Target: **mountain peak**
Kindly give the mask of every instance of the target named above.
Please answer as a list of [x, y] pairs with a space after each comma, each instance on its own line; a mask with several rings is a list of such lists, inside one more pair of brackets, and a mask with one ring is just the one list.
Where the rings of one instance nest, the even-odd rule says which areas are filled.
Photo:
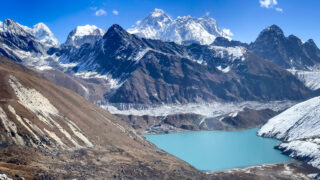
[[116, 36], [123, 37], [125, 37], [129, 35], [129, 33], [121, 27], [121, 26], [117, 24], [113, 24], [107, 31], [104, 36], [103, 38], [105, 39], [108, 38]]
[[50, 30], [47, 25], [41, 22], [33, 26], [33, 29], [42, 29], [46, 31], [50, 31]]
[[152, 17], [159, 17], [165, 15], [166, 15], [164, 11], [161, 9], [159, 9], [155, 8], [153, 12], [151, 14]]
[[121, 26], [117, 24], [113, 24], [108, 30], [108, 31], [112, 30], [117, 31], [125, 31]]
[[316, 45], [313, 39], [310, 39], [306, 41], [306, 43], [316, 46]]
[[272, 25], [268, 27], [262, 31], [262, 33], [271, 32], [273, 32], [278, 35], [283, 35], [284, 37], [284, 34], [282, 30], [279, 26], [275, 25]]
[[212, 43], [216, 37], [224, 37], [230, 39], [217, 25], [215, 20], [208, 15], [201, 17], [184, 16], [180, 17], [180, 16], [173, 20], [161, 9], [156, 9], [145, 18], [141, 20], [137, 21], [137, 23], [127, 30], [129, 33], [137, 35], [141, 37], [153, 39], [160, 39], [166, 41], [172, 41], [181, 44], [190, 43], [207, 44], [207, 45]]
[[96, 39], [102, 38], [103, 34], [104, 36], [105, 31], [101, 29], [94, 25], [85, 25], [83, 26], [78, 26], [70, 32], [65, 43], [64, 44], [68, 46], [80, 47], [82, 45], [87, 43], [92, 45], [93, 44], [98, 40]]
[[51, 31], [48, 27], [48, 26], [41, 22], [35, 25], [34, 25], [31, 31], [34, 36], [41, 42], [45, 44], [53, 46], [57, 46], [59, 43], [58, 41]]
[[8, 25], [17, 23], [13, 20], [11, 19], [5, 19], [5, 21], [3, 23]]
[[14, 21], [15, 20], [10, 19], [6, 19], [3, 23], [0, 24], [1, 26], [0, 28], [0, 32], [6, 32], [12, 34], [20, 35], [23, 36], [27, 36], [29, 33], [29, 29], [31, 29], [25, 26], [23, 26]]

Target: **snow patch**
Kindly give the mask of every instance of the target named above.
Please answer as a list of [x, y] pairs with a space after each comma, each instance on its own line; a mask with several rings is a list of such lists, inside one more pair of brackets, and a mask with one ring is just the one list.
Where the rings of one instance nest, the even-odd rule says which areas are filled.
[[296, 141], [291, 141], [287, 143], [284, 143], [280, 144], [280, 148], [283, 149], [284, 152], [290, 152], [289, 156], [295, 158], [309, 158], [308, 163], [315, 167], [320, 168], [320, 145], [312, 142], [310, 141], [306, 141], [294, 140]]
[[102, 75], [96, 72], [88, 71], [83, 71], [81, 72], [75, 73], [74, 75], [84, 79], [92, 79], [94, 78], [107, 80], [109, 83], [111, 89], [115, 89], [119, 88], [122, 84], [119, 80], [115, 79], [112, 78], [111, 75]]
[[223, 68], [220, 66], [218, 66], [217, 69], [225, 73], [228, 73], [230, 70], [230, 66], [228, 66], [224, 68]]
[[147, 48], [145, 49], [144, 49], [138, 52], [134, 58], [135, 61], [139, 61], [140, 59], [144, 57], [144, 56], [150, 49], [151, 48]]
[[233, 63], [233, 61], [238, 60], [244, 61], [245, 60], [244, 55], [246, 53], [246, 49], [243, 47], [238, 46], [234, 47], [230, 47], [214, 46], [210, 46], [210, 49], [214, 50], [216, 54], [215, 53], [215, 57], [221, 58], [225, 58], [230, 59]]

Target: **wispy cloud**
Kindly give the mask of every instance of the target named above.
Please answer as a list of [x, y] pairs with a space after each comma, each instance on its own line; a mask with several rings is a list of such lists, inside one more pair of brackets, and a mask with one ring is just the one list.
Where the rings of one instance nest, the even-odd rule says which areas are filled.
[[115, 15], [118, 15], [119, 13], [119, 11], [118, 10], [114, 10], [111, 12]]
[[100, 9], [95, 12], [95, 16], [100, 16], [108, 14], [107, 13], [104, 9]]
[[283, 12], [283, 9], [275, 6], [279, 5], [278, 4], [278, 1], [276, 0], [259, 0], [260, 4], [260, 7], [269, 9], [270, 8], [274, 9], [279, 12]]
[[222, 28], [222, 32], [226, 35], [229, 36], [233, 36], [234, 34], [230, 31], [232, 30], [228, 29], [224, 28], [223, 30]]
[[278, 4], [277, 0], [259, 0], [261, 8], [262, 7], [267, 8], [271, 8]]

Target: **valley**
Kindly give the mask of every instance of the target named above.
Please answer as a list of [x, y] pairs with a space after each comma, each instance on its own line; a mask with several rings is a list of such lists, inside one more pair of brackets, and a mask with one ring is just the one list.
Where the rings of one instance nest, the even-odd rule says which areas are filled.
[[116, 23], [104, 30], [94, 25], [77, 26], [69, 33], [65, 42], [60, 44], [55, 36], [44, 23], [39, 23], [30, 28], [8, 18], [0, 24], [0, 178], [7, 176], [12, 179], [268, 179], [320, 179], [319, 124], [319, 78], [320, 51], [312, 39], [305, 41], [294, 35], [285, 36], [283, 30], [276, 25], [269, 26], [262, 30], [254, 42], [248, 43], [233, 40], [227, 29], [218, 27], [216, 20], [207, 15], [200, 17], [187, 16], [172, 18], [162, 10], [158, 8], [129, 28], [125, 29]]

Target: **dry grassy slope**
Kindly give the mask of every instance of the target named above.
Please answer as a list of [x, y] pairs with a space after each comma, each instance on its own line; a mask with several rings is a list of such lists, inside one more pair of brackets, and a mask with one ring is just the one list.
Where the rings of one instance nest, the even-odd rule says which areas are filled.
[[0, 117], [1, 121], [0, 132], [1, 137], [0, 170], [9, 175], [19, 174], [29, 178], [36, 176], [36, 178], [94, 178], [121, 178], [164, 179], [168, 178], [183, 179], [191, 178], [196, 179], [204, 178], [204, 174], [198, 171], [186, 163], [158, 149], [136, 134], [124, 123], [112, 115], [69, 90], [58, 86], [36, 75], [31, 71], [3, 57], [0, 57]]

